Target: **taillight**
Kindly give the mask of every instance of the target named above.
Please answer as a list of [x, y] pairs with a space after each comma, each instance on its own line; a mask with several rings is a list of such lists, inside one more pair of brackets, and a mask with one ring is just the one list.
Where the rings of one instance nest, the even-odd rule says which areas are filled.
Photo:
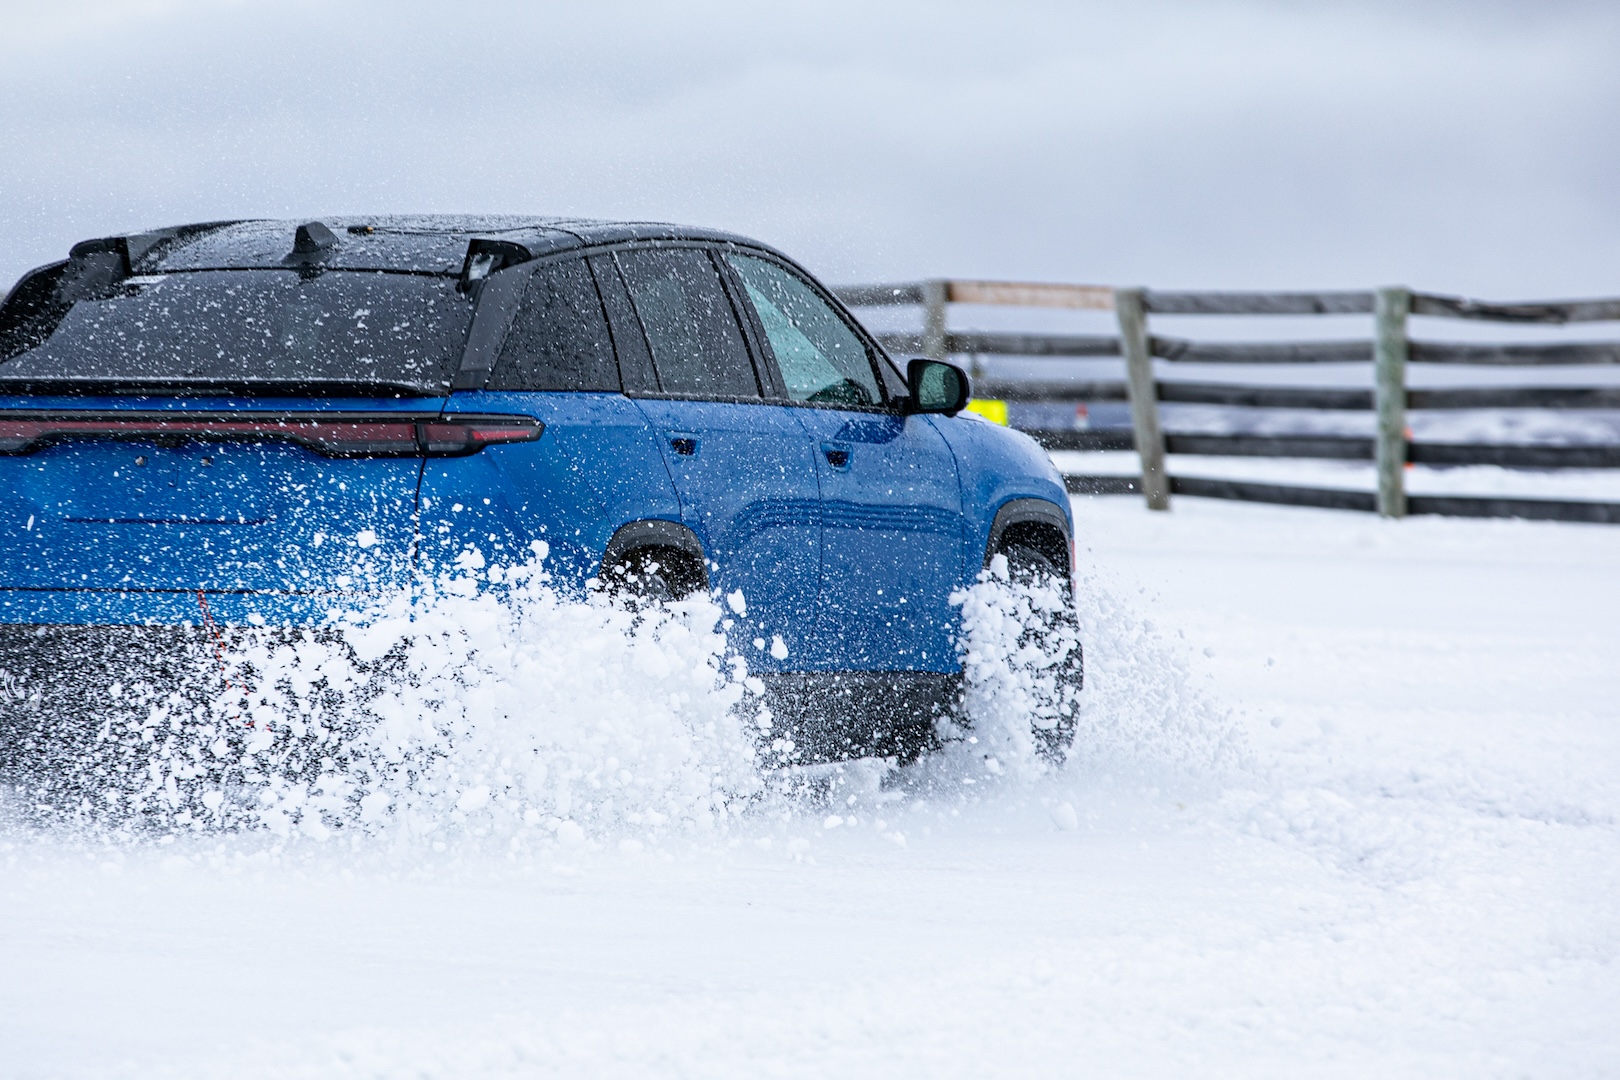
[[430, 456], [455, 456], [474, 453], [488, 445], [535, 441], [543, 431], [543, 424], [530, 418], [509, 416], [448, 416], [439, 420], [416, 424], [417, 438], [420, 448]]
[[283, 441], [297, 443], [328, 457], [463, 456], [494, 444], [533, 441], [540, 437], [545, 425], [525, 416], [451, 416], [428, 419], [342, 415], [254, 418], [210, 416], [61, 414], [48, 416], [0, 416], [0, 454], [28, 454], [47, 444], [75, 438], [149, 439], [174, 444], [195, 440], [224, 441]]

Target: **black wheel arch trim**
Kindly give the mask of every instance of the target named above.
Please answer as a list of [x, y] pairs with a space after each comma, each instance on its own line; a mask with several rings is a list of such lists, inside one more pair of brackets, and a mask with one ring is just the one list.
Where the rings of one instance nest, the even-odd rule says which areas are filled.
[[1072, 536], [1068, 518], [1056, 504], [1046, 499], [1034, 498], [1014, 498], [1003, 504], [998, 510], [992, 523], [984, 555], [984, 565], [988, 566], [990, 561], [999, 550], [1004, 536], [1010, 527], [1021, 524], [1038, 524], [1053, 527], [1063, 538], [1065, 550], [1063, 560], [1067, 569], [1072, 560]]
[[646, 519], [627, 523], [616, 529], [603, 554], [602, 567], [606, 568], [635, 551], [647, 548], [662, 548], [674, 550], [695, 559], [702, 571], [704, 588], [708, 588], [708, 560], [702, 544], [692, 530], [680, 523], [664, 519]]

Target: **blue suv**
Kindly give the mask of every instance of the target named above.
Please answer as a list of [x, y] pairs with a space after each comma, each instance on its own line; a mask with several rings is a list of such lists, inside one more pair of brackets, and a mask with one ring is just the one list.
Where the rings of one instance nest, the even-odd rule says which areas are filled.
[[18, 281], [0, 309], [0, 691], [0, 754], [12, 758], [64, 739], [62, 719], [123, 667], [157, 670], [205, 625], [311, 627], [333, 609], [383, 596], [475, 549], [482, 560], [524, 561], [543, 543], [547, 567], [563, 590], [617, 589], [670, 598], [705, 589], [743, 596], [733, 634], [809, 757], [918, 753], [961, 689], [952, 595], [1000, 552], [1017, 572], [1071, 579], [1071, 521], [1063, 482], [1031, 439], [965, 414], [968, 377], [949, 363], [915, 359], [902, 371], [824, 286], [782, 253], [742, 236], [678, 226], [518, 217], [427, 217], [204, 223], [84, 242]]

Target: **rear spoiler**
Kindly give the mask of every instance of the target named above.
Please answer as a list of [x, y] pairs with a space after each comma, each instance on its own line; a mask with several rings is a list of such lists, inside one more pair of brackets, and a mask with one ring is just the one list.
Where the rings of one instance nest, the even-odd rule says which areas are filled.
[[526, 246], [511, 241], [479, 238], [470, 240], [457, 287], [464, 292], [469, 291], [492, 274], [507, 267], [527, 262], [536, 257]]
[[69, 253], [69, 261], [105, 267], [111, 275], [106, 283], [134, 274], [136, 266], [150, 254], [176, 241], [186, 240], [242, 222], [238, 219], [193, 224], [153, 230], [146, 232], [82, 241], [73, 245]]
[[234, 221], [217, 221], [83, 241], [72, 246], [68, 259], [41, 266], [24, 274], [0, 302], [0, 362], [35, 346], [47, 338], [66, 311], [77, 301], [103, 292], [134, 273], [137, 265], [152, 253], [169, 244], [238, 223]]

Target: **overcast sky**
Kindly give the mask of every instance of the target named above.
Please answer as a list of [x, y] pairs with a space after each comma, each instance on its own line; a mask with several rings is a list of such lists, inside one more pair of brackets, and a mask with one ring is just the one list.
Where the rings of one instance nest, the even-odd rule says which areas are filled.
[[264, 3], [0, 0], [0, 279], [62, 255], [73, 240], [164, 223], [259, 215], [309, 217], [341, 212], [492, 210], [671, 220], [728, 227], [778, 243], [835, 282], [954, 275], [1216, 287], [1362, 286], [1392, 281], [1495, 298], [1620, 294], [1620, 4], [1574, 3], [1295, 3], [1231, 0], [1118, 4], [823, 1], [815, 3]]

